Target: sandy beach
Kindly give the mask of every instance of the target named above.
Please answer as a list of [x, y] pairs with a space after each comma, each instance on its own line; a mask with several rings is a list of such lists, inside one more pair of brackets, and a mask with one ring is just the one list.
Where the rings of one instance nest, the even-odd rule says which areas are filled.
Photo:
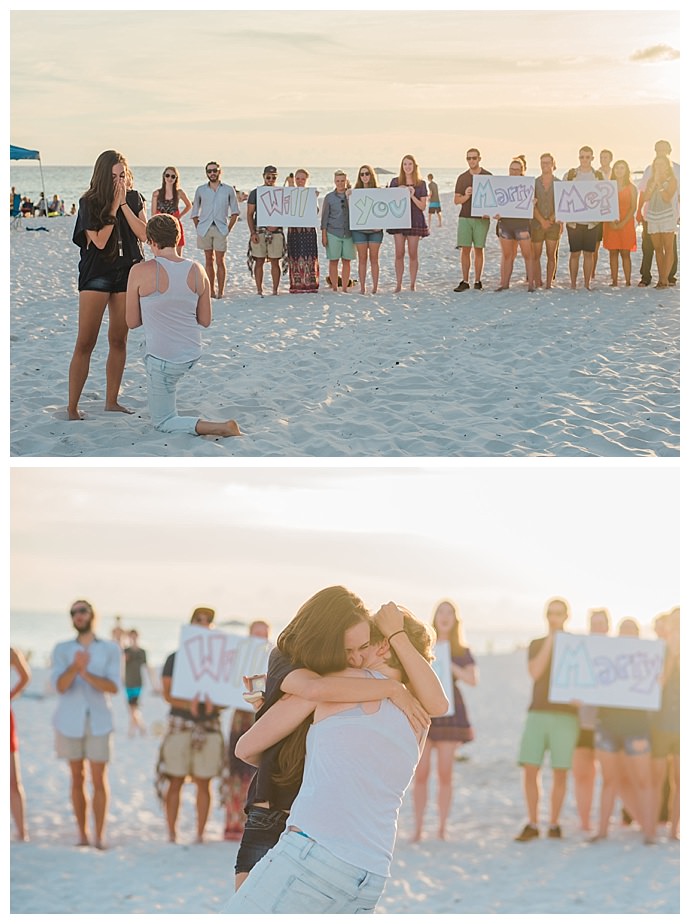
[[[412, 845], [412, 811], [410, 790], [402, 809], [392, 871], [376, 913], [388, 914], [504, 913], [509, 914], [674, 914], [680, 911], [680, 845], [661, 830], [657, 845], [644, 847], [639, 830], [612, 824], [609, 841], [592, 845], [578, 828], [571, 781], [562, 818], [564, 839], [514, 843], [513, 838], [524, 824], [524, 804], [516, 755], [530, 691], [525, 652], [479, 656], [480, 685], [463, 690], [477, 739], [465, 747], [454, 771], [454, 800], [447, 842], [435, 839], [436, 810], [431, 786], [425, 840]], [[153, 775], [167, 704], [145, 689], [141, 706], [150, 734], [146, 737], [128, 738], [124, 694], [113, 698], [116, 726], [110, 770], [111, 797], [106, 852], [75, 847], [76, 833], [69, 798], [68, 769], [54, 754], [51, 720], [56, 698], [47, 686], [48, 671], [41, 667], [15, 704], [30, 842], [11, 844], [10, 911], [14, 914], [167, 914], [218, 913], [230, 892], [237, 844], [222, 841], [224, 811], [219, 805], [215, 784], [206, 844], [194, 845], [193, 787], [185, 786], [179, 824], [180, 843], [168, 844], [163, 816], [154, 792]], [[542, 804], [542, 822], [546, 822], [546, 807]], [[548, 767], [543, 774], [548, 791]]]
[[[180, 410], [214, 419], [236, 418], [245, 435], [229, 439], [160, 434], [152, 428], [147, 408], [142, 331], [132, 331], [120, 400], [135, 413], [124, 415], [103, 411], [107, 330], [102, 329], [80, 405], [87, 419], [71, 423], [66, 416], [68, 367], [76, 336], [78, 251], [71, 241], [74, 218], [32, 219], [10, 234], [11, 384], [11, 456], [88, 457], [504, 456], [677, 456], [679, 452], [679, 289], [637, 288], [640, 248], [633, 256], [633, 287], [610, 288], [607, 251], [601, 250], [594, 291], [569, 289], [566, 242], [562, 242], [555, 289], [528, 293], [519, 257], [510, 290], [498, 294], [499, 248], [492, 226], [487, 246], [483, 291], [452, 292], [460, 277], [455, 241], [456, 211], [449, 193], [443, 197], [444, 225], [421, 242], [417, 291], [394, 294], [393, 241], [387, 236], [381, 251], [381, 281], [378, 295], [343, 294], [289, 295], [286, 275], [279, 297], [258, 297], [246, 266], [247, 226], [242, 220], [229, 237], [227, 298], [214, 302], [214, 323], [204, 335], [203, 357], [178, 388]], [[193, 227], [184, 223], [189, 244], [184, 255], [198, 258]]]

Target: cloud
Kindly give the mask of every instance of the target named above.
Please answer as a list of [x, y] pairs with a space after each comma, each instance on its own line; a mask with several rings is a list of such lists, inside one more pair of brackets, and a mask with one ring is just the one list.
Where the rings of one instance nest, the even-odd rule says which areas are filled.
[[666, 44], [658, 44], [635, 52], [631, 57], [630, 61], [637, 61], [654, 63], [678, 60], [680, 57], [680, 51]]

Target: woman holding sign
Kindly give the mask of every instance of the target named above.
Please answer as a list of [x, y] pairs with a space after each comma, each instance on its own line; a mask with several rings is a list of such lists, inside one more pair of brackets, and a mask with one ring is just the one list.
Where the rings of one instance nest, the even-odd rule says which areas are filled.
[[426, 182], [420, 178], [419, 168], [414, 157], [408, 154], [403, 157], [398, 177], [391, 180], [389, 184], [390, 188], [406, 186], [409, 190], [411, 203], [411, 226], [406, 229], [394, 229], [387, 231], [394, 236], [395, 248], [396, 294], [401, 291], [405, 259], [405, 243], [406, 239], [409, 258], [410, 289], [414, 292], [418, 268], [418, 254], [419, 238], [429, 236], [429, 230], [424, 215], [428, 194]]
[[[370, 260], [372, 280], [372, 294], [377, 294], [379, 275], [379, 261], [378, 256], [383, 237], [383, 230], [373, 230], [361, 231], [352, 229], [352, 238], [358, 254], [360, 290], [361, 294], [365, 294], [366, 288], [366, 281], [367, 261]], [[378, 188], [377, 176], [374, 170], [370, 165], [364, 164], [359, 169], [354, 189], [363, 189]]]
[[[509, 288], [518, 245], [524, 258], [528, 284], [528, 291], [535, 291], [536, 285], [530, 232], [531, 222], [529, 218], [503, 218], [497, 215], [497, 232], [501, 244], [500, 284], [495, 291], [502, 291]], [[509, 176], [521, 176], [525, 174], [525, 162], [521, 155], [510, 162]]]
[[432, 750], [436, 750], [436, 766], [438, 778], [438, 808], [439, 820], [438, 837], [444, 840], [446, 836], [446, 826], [452, 800], [452, 776], [454, 755], [458, 744], [474, 740], [474, 735], [459, 686], [460, 681], [475, 686], [478, 682], [478, 670], [474, 659], [465, 641], [462, 622], [454, 603], [444, 600], [436, 608], [432, 624], [437, 636], [436, 650], [437, 658], [443, 645], [449, 648], [454, 701], [454, 714], [432, 718], [430, 730], [415, 774], [413, 794], [414, 798], [415, 824], [414, 842], [420, 841], [422, 837]]

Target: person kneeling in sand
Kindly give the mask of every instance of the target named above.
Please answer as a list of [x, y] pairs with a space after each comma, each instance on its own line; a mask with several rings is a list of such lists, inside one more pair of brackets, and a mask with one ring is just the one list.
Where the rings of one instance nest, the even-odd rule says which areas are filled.
[[209, 280], [203, 267], [197, 262], [179, 257], [176, 250], [181, 228], [176, 218], [167, 214], [156, 214], [146, 224], [147, 240], [154, 254], [154, 258], [133, 267], [129, 277], [126, 299], [126, 321], [130, 329], [143, 326], [146, 340], [145, 358], [148, 386], [148, 404], [154, 427], [164, 432], [176, 432], [227, 437], [240, 435], [239, 425], [233, 420], [219, 422], [207, 421], [197, 417], [178, 415], [176, 405], [176, 389], [179, 379], [195, 365], [202, 353], [201, 328], [210, 326], [212, 318]]

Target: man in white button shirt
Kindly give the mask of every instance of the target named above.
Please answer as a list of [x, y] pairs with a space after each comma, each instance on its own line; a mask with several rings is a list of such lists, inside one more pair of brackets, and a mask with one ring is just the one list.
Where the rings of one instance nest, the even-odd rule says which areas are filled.
[[90, 846], [87, 830], [87, 797], [85, 785], [85, 761], [89, 762], [93, 792], [92, 801], [95, 828], [93, 846], [104, 850], [103, 838], [109, 797], [106, 772], [106, 766], [110, 756], [110, 737], [113, 727], [109, 695], [118, 692], [121, 675], [121, 651], [117, 644], [97, 638], [93, 630], [95, 615], [92, 605], [83, 599], [72, 604], [70, 612], [77, 639], [57, 644], [53, 650], [51, 681], [58, 694], [58, 705], [53, 718], [58, 757], [69, 760], [71, 775], [71, 798], [79, 833], [78, 846]]
[[226, 276], [225, 255], [227, 248], [227, 238], [239, 216], [239, 206], [234, 188], [221, 182], [222, 168], [217, 162], [213, 161], [207, 164], [205, 170], [209, 181], [196, 189], [191, 216], [198, 233], [197, 245], [204, 251], [206, 271], [210, 282], [211, 298], [223, 298]]

